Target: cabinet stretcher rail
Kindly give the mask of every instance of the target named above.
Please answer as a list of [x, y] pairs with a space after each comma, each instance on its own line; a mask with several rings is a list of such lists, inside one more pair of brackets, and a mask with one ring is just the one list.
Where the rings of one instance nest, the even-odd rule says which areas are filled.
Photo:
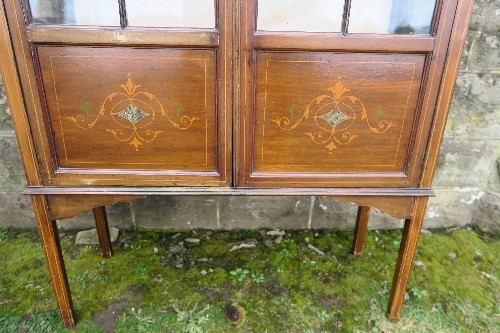
[[24, 194], [33, 195], [98, 195], [102, 194], [113, 195], [186, 195], [190, 196], [203, 195], [306, 195], [345, 196], [389, 196], [412, 197], [435, 197], [435, 192], [430, 188], [241, 188], [223, 187], [221, 188], [209, 187], [105, 187], [28, 187]]

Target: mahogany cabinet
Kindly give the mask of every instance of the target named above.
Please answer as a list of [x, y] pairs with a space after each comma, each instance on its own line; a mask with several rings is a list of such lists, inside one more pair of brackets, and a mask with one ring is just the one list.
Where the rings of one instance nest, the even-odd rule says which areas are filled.
[[76, 323], [55, 222], [93, 208], [104, 257], [112, 256], [104, 205], [150, 195], [326, 195], [340, 201], [356, 203], [359, 207], [352, 252], [361, 255], [371, 207], [406, 221], [387, 313], [392, 320], [399, 317], [428, 197], [434, 196], [431, 185], [473, 0], [439, 0], [422, 2], [415, 0], [244, 0], [171, 0], [142, 2], [138, 0], [2, 0], [0, 11], [0, 63], [28, 181], [27, 194], [31, 195], [63, 324], [70, 328]]

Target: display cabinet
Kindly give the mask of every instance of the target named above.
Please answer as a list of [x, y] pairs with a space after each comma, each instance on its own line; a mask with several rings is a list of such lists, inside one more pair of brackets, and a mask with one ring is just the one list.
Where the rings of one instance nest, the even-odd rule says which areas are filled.
[[62, 321], [67, 328], [75, 325], [75, 317], [55, 222], [93, 209], [104, 257], [112, 256], [104, 206], [149, 195], [323, 195], [359, 206], [352, 252], [361, 255], [371, 207], [406, 221], [388, 307], [389, 318], [398, 319], [428, 198], [434, 195], [431, 184], [473, 0], [309, 0], [149, 0], [2, 0], [0, 11], [0, 62], [28, 182], [26, 193], [31, 196]]

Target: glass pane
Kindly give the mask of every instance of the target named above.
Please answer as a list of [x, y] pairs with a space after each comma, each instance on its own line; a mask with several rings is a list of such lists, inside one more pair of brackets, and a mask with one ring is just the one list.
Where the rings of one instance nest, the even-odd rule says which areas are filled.
[[129, 26], [158, 27], [177, 27], [200, 28], [215, 28], [215, 4], [214, 0], [150, 0], [146, 1], [142, 0], [126, 0], [127, 21]]
[[352, 0], [348, 32], [354, 33], [373, 33], [414, 34], [429, 34], [436, 0]]
[[31, 12], [34, 24], [60, 24], [83, 25], [120, 26], [119, 8], [117, 0], [29, 0]]
[[344, 0], [258, 0], [258, 11], [257, 30], [280, 31], [294, 31], [317, 32], [337, 32], [341, 31], [342, 17], [344, 4]]

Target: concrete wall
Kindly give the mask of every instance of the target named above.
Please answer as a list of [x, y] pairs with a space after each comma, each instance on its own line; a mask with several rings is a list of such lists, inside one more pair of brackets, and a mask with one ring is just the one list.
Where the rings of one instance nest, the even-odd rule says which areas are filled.
[[453, 98], [437, 171], [433, 183], [438, 196], [430, 201], [427, 214], [427, 224], [443, 226], [462, 225], [473, 223], [492, 231], [500, 232], [500, 56], [500, 2], [496, 0], [476, 0]]
[[[475, 224], [494, 232], [500, 232], [500, 56], [500, 2], [496, 0], [476, 0], [475, 6], [449, 117], [439, 163], [434, 182], [437, 197], [430, 200], [424, 227], [445, 227]], [[355, 217], [356, 207], [346, 204], [339, 204], [327, 198], [314, 197], [154, 197], [116, 205], [108, 209], [110, 223], [121, 228], [146, 227], [196, 228], [257, 228], [261, 227], [292, 228], [345, 228], [352, 227]], [[0, 227], [35, 227], [35, 221], [29, 198], [21, 194], [26, 184], [4, 90], [0, 79]], [[387, 228], [400, 227], [402, 222], [373, 212], [371, 228]], [[60, 224], [62, 228], [86, 228], [92, 226], [92, 219], [89, 213], [79, 217], [64, 221]]]

